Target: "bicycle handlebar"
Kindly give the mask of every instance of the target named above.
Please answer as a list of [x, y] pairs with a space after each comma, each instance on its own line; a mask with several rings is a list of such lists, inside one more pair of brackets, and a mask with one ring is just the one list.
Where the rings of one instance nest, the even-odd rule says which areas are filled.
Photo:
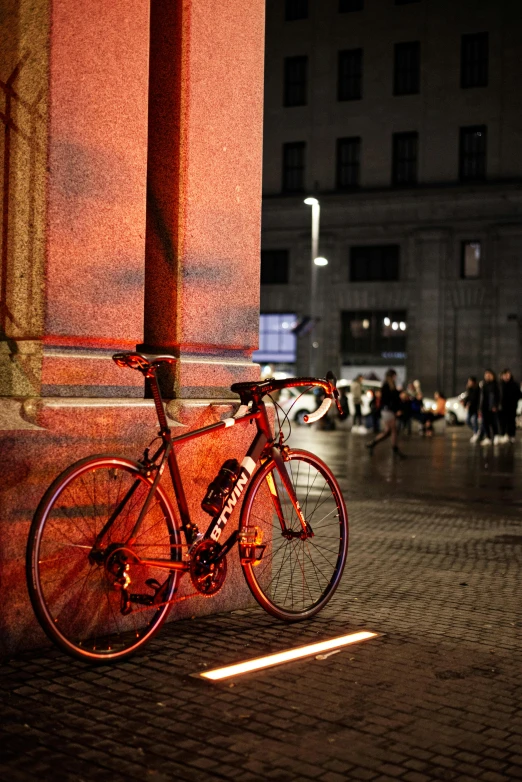
[[304, 416], [304, 420], [306, 424], [311, 424], [315, 422], [328, 412], [332, 403], [332, 398], [328, 397], [323, 400], [323, 401], [319, 408], [314, 412]]
[[339, 401], [339, 394], [336, 385], [336, 379], [332, 372], [328, 371], [325, 379], [308, 377], [300, 378], [289, 378], [281, 380], [275, 380], [271, 379], [257, 385], [259, 389], [263, 394], [268, 394], [276, 390], [281, 390], [285, 388], [297, 387], [314, 386], [322, 388], [326, 391], [327, 397], [316, 411], [305, 417], [305, 422], [311, 424], [318, 420], [327, 413], [334, 400], [340, 417], [343, 421], [348, 415], [344, 412]]

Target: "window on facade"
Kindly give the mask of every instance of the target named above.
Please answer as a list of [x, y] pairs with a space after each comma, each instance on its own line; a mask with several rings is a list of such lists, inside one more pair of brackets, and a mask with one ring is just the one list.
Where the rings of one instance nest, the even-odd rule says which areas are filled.
[[308, 18], [308, 0], [285, 0], [285, 21], [293, 21]]
[[461, 278], [466, 279], [475, 279], [481, 276], [481, 241], [466, 241], [461, 243]]
[[418, 133], [414, 132], [393, 134], [392, 184], [395, 186], [407, 186], [415, 184], [417, 180]]
[[260, 318], [259, 343], [259, 350], [253, 353], [253, 360], [259, 362], [294, 363], [296, 356], [296, 337], [292, 330], [296, 324], [297, 319], [295, 313], [287, 313], [265, 314], [261, 313]]
[[418, 41], [395, 44], [394, 55], [394, 95], [407, 95], [420, 93], [420, 44]]
[[285, 249], [279, 250], [261, 250], [261, 284], [288, 284], [289, 257], [289, 251]]
[[304, 191], [305, 157], [306, 146], [305, 142], [294, 142], [292, 143], [287, 143], [283, 145], [283, 179], [282, 186], [283, 192], [291, 193], [294, 192], [300, 192]]
[[362, 98], [362, 79], [363, 57], [363, 49], [358, 49], [344, 50], [339, 52], [338, 61], [338, 101], [356, 100]]
[[339, 12], [342, 13], [350, 12], [359, 11], [363, 10], [364, 6], [364, 0], [339, 0]]
[[366, 354], [369, 358], [404, 359], [406, 355], [407, 329], [408, 329], [407, 314], [405, 310], [392, 311], [386, 310], [374, 311], [370, 310], [342, 311], [341, 334], [341, 348], [344, 360], [349, 359], [354, 355]]
[[304, 56], [293, 57], [285, 58], [284, 65], [284, 105], [288, 107], [306, 105], [307, 101], [307, 68], [308, 58]]
[[347, 138], [342, 138], [337, 140], [336, 177], [336, 183], [337, 189], [346, 189], [358, 187], [360, 183], [360, 164], [361, 142], [360, 137], [351, 137]]
[[463, 35], [461, 39], [461, 88], [483, 87], [488, 85], [488, 64], [489, 48], [488, 33], [477, 33], [479, 34]]
[[355, 282], [394, 281], [399, 279], [399, 271], [400, 249], [399, 245], [373, 245], [369, 246], [355, 246], [350, 248], [350, 268], [349, 273], [350, 281]]
[[460, 128], [459, 167], [459, 172], [460, 180], [464, 182], [485, 180], [486, 176], [487, 131], [486, 126], [469, 126]]

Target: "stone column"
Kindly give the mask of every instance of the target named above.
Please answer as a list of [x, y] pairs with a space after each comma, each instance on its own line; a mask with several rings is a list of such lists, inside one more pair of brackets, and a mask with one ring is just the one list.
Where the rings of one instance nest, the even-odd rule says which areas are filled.
[[4, 216], [2, 242], [2, 277], [3, 379], [1, 393], [49, 396], [116, 396], [141, 395], [142, 382], [132, 376], [124, 378], [109, 358], [114, 349], [133, 348], [142, 335], [148, 73], [148, 0], [108, 3], [103, 0], [40, 0], [36, 3], [8, 1], [2, 40], [10, 43], [3, 55], [2, 69], [8, 126], [8, 143], [4, 148]]
[[167, 395], [182, 398], [229, 397], [229, 385], [236, 380], [256, 378], [259, 370], [251, 363], [252, 350], [257, 344], [259, 309], [259, 282], [264, 14], [263, 0], [241, 0], [224, 4], [218, 0], [153, 0], [151, 22], [151, 80], [150, 85], [145, 317], [145, 345], [148, 350], [179, 355], [176, 376], [166, 388]]

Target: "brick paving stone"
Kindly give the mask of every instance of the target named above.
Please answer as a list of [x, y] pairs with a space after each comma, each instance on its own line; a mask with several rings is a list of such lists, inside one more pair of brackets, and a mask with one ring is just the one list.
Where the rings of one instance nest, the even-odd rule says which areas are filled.
[[[397, 465], [383, 449], [369, 459], [362, 442], [342, 432], [323, 433], [297, 430], [297, 446], [311, 447], [334, 467], [347, 498], [351, 528], [350, 556], [341, 586], [324, 611], [308, 622], [283, 625], [256, 608], [168, 624], [142, 653], [120, 664], [90, 668], [52, 648], [24, 653], [0, 665], [0, 782], [105, 782], [172, 782], [265, 782], [367, 780], [413, 782], [522, 779], [522, 652], [520, 644], [519, 584], [522, 573], [522, 482], [514, 474], [509, 497], [485, 471], [485, 454], [470, 450], [463, 429], [450, 437], [404, 443], [411, 458]], [[233, 682], [214, 685], [189, 677], [193, 671], [338, 635], [360, 628], [376, 629], [385, 636], [345, 650], [325, 661], [310, 660], [248, 675]], [[500, 448], [491, 458], [489, 473], [506, 474], [514, 465]], [[513, 458], [516, 465], [522, 460], [522, 443], [517, 443]]]
[[318, 778], [323, 782], [346, 782], [346, 775], [337, 773], [336, 772], [328, 771], [323, 774]]
[[429, 782], [430, 777], [426, 775], [416, 771], [409, 771], [403, 775], [402, 779], [408, 782]]

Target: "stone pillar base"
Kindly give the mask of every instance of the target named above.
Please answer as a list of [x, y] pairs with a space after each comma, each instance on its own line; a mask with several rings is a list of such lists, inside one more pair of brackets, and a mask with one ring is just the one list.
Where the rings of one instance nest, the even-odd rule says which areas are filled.
[[[50, 643], [36, 621], [28, 597], [25, 574], [25, 549], [31, 520], [42, 495], [55, 477], [71, 463], [91, 454], [116, 453], [136, 460], [144, 449], [157, 434], [158, 427], [152, 400], [132, 399], [47, 397], [19, 399], [0, 398], [0, 455], [3, 475], [0, 490], [2, 533], [0, 537], [0, 590], [3, 606], [0, 616], [0, 657], [5, 657], [26, 649], [39, 647]], [[201, 510], [200, 504], [208, 485], [216, 475], [223, 461], [228, 458], [242, 459], [254, 435], [254, 427], [234, 427], [178, 446], [177, 453], [193, 521], [204, 531], [211, 518]], [[221, 591], [213, 598], [194, 597], [173, 606], [169, 620], [246, 607], [253, 601], [242, 574], [235, 548], [229, 556], [227, 581]], [[169, 421], [174, 433], [201, 427], [230, 416], [237, 407], [236, 400], [194, 399], [175, 399], [168, 404]], [[181, 584], [179, 596], [195, 591], [186, 575]], [[236, 508], [228, 526], [232, 530], [240, 517]], [[163, 481], [166, 488], [170, 480], [166, 472]]]

